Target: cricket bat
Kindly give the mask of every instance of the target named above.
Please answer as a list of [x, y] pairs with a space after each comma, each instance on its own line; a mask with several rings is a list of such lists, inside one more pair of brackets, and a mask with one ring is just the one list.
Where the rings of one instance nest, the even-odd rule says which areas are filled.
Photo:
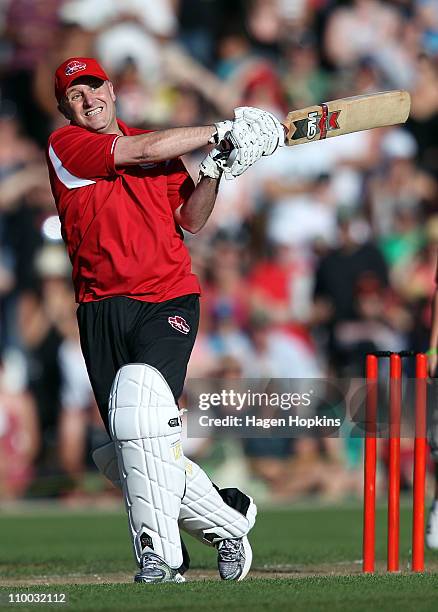
[[403, 90], [394, 90], [372, 94], [350, 97], [332, 101], [290, 112], [283, 124], [287, 127], [286, 145], [292, 146], [360, 131], [403, 123], [408, 119], [410, 108], [410, 96], [408, 92]]

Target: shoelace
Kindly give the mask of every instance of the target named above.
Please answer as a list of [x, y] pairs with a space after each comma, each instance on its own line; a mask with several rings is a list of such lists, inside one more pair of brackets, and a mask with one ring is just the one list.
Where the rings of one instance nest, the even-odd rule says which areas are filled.
[[161, 560], [154, 556], [155, 557], [148, 556], [147, 558], [143, 557], [142, 562], [142, 570], [149, 569], [155, 569], [159, 567], [161, 563]]
[[223, 561], [235, 561], [238, 555], [240, 548], [240, 540], [224, 540], [219, 543], [218, 547], [218, 551], [220, 552], [221, 557]]

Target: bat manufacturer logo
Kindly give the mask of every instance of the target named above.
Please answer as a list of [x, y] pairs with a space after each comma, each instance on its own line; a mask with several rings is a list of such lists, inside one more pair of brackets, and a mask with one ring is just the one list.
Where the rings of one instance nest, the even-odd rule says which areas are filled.
[[77, 72], [85, 70], [87, 66], [86, 63], [78, 61], [79, 60], [74, 60], [70, 62], [66, 65], [65, 72], [65, 76], [69, 76]]
[[317, 132], [318, 114], [318, 113], [319, 112], [315, 111], [308, 114], [307, 131], [307, 137], [310, 141], [312, 139], [316, 136]]
[[176, 315], [172, 317], [168, 317], [168, 323], [175, 329], [180, 332], [184, 334], [188, 334], [190, 330], [190, 326], [189, 325], [183, 317]]
[[329, 131], [339, 129], [338, 118], [341, 112], [342, 111], [328, 111], [327, 105], [323, 104], [321, 107], [321, 112], [315, 111], [308, 113], [307, 118], [298, 120], [293, 123], [295, 131], [291, 139], [292, 141], [299, 140], [306, 137], [308, 141], [317, 138], [319, 140], [325, 139]]

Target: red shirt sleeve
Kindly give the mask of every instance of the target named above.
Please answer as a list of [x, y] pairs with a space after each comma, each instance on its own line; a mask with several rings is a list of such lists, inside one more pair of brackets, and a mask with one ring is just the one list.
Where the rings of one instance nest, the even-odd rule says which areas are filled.
[[178, 158], [169, 162], [167, 165], [167, 188], [169, 201], [171, 205], [172, 211], [174, 211], [187, 201], [195, 189], [195, 185], [182, 160]]
[[49, 156], [55, 168], [58, 168], [57, 175], [65, 170], [71, 175], [80, 179], [97, 181], [96, 180], [117, 174], [114, 162], [114, 153], [115, 143], [120, 136], [113, 134], [98, 134], [77, 126], [68, 126], [53, 133], [49, 141]]

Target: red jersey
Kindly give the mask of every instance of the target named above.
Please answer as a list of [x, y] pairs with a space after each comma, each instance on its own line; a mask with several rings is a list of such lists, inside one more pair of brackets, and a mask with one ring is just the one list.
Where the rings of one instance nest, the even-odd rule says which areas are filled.
[[[120, 295], [150, 302], [159, 302], [191, 293], [200, 293], [198, 279], [191, 271], [191, 260], [180, 229], [174, 221], [173, 212], [188, 199], [194, 189], [194, 184], [181, 159], [116, 168], [114, 161], [114, 150], [118, 134], [99, 134], [71, 124], [55, 131], [49, 138], [47, 154], [50, 180], [61, 223], [62, 233], [73, 267], [73, 280], [77, 302], [89, 302]], [[128, 127], [119, 120], [119, 126], [124, 135], [136, 135], [147, 131]]]

